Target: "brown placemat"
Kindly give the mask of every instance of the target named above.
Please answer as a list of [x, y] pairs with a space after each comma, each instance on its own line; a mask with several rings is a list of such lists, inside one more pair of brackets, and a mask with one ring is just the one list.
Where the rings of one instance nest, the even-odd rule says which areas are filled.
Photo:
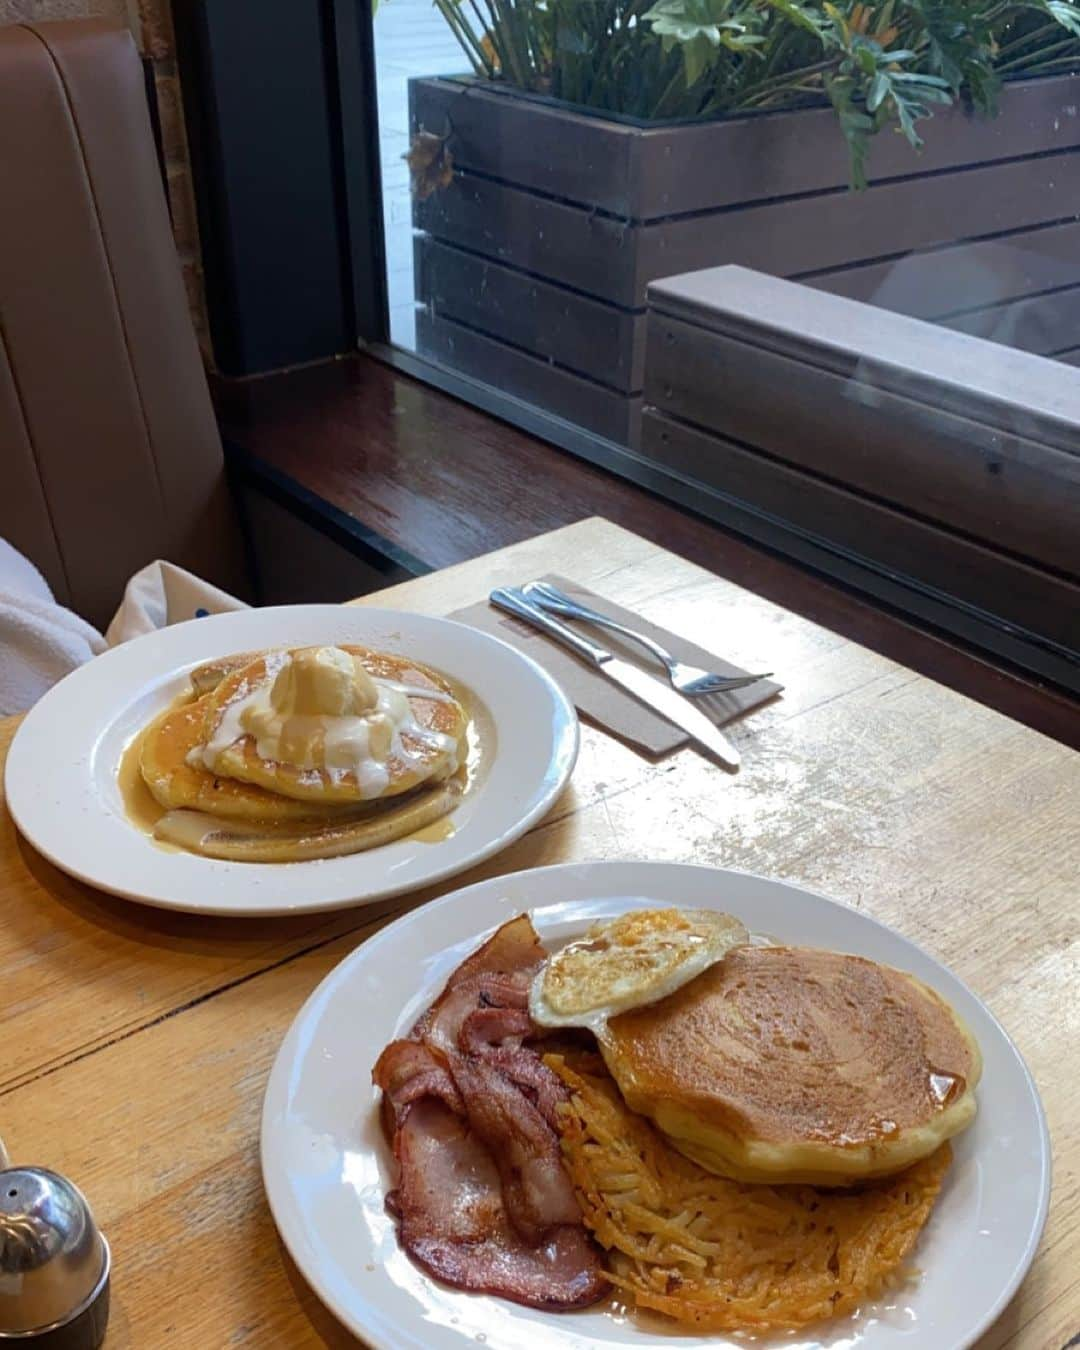
[[[483, 601], [450, 614], [451, 618], [497, 636], [537, 661], [556, 679], [584, 717], [650, 755], [661, 756], [686, 743], [688, 735], [624, 691], [565, 648], [518, 619]], [[665, 646], [676, 658], [726, 676], [749, 673], [730, 662], [559, 575], [551, 574], [540, 578], [609, 617], [631, 626]], [[768, 679], [744, 689], [693, 700], [695, 704], [720, 726], [779, 694], [783, 686]], [[667, 678], [662, 666], [639, 646], [606, 629], [576, 620], [563, 620], [603, 644], [616, 655], [630, 661], [662, 680]]]

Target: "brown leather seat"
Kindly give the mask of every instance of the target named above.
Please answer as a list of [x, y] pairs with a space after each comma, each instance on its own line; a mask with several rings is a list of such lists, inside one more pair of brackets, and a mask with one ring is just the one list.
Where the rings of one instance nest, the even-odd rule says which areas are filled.
[[100, 626], [117, 606], [127, 576], [155, 557], [168, 558], [230, 589], [244, 591], [240, 540], [225, 481], [222, 451], [177, 260], [149, 121], [141, 63], [129, 33], [98, 20], [0, 28], [0, 532], [40, 567], [60, 600]]

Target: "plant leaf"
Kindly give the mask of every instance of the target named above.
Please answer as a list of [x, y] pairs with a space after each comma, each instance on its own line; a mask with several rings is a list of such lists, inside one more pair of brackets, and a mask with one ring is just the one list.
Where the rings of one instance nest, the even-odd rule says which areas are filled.
[[824, 88], [838, 115], [842, 131], [849, 147], [850, 163], [850, 180], [852, 189], [860, 191], [867, 187], [865, 164], [869, 135], [876, 129], [873, 119], [858, 110], [853, 103], [854, 81], [850, 76], [834, 76], [825, 79]]
[[1051, 16], [1074, 36], [1080, 37], [1080, 7], [1069, 0], [1022, 0], [1022, 7], [1039, 10]]
[[889, 92], [890, 84], [884, 73], [879, 71], [875, 75], [867, 94], [866, 101], [867, 108], [872, 112], [877, 110]]
[[719, 35], [714, 27], [711, 31], [716, 34], [715, 43], [708, 29], [701, 28], [693, 38], [683, 43], [684, 68], [687, 87], [692, 86], [703, 76], [715, 55], [715, 47], [719, 42]]
[[802, 4], [797, 0], [765, 0], [771, 7], [778, 11], [796, 25], [820, 38], [823, 36], [824, 25], [811, 6]]

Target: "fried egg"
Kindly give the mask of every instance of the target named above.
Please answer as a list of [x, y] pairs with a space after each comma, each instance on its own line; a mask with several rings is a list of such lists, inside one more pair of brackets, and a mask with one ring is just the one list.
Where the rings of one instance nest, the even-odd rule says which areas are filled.
[[729, 915], [712, 911], [668, 909], [633, 910], [616, 918], [595, 923], [581, 940], [570, 943], [546, 962], [534, 980], [530, 993], [530, 1012], [534, 1022], [547, 1027], [585, 1027], [595, 1031], [615, 1015], [656, 1002], [673, 993], [720, 961], [732, 947], [750, 941], [745, 925]]

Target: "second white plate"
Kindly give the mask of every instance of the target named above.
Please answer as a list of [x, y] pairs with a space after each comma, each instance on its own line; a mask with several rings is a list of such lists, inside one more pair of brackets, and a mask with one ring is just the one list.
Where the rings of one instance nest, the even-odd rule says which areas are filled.
[[560, 1315], [447, 1289], [416, 1268], [398, 1244], [395, 1224], [383, 1207], [391, 1181], [391, 1159], [379, 1125], [371, 1068], [384, 1044], [409, 1029], [457, 965], [499, 924], [526, 910], [551, 950], [580, 935], [594, 920], [652, 904], [720, 909], [740, 917], [752, 931], [779, 941], [852, 952], [912, 972], [954, 1004], [980, 1042], [985, 1064], [976, 1123], [955, 1141], [955, 1161], [915, 1256], [923, 1277], [884, 1306], [809, 1334], [785, 1335], [767, 1343], [789, 1350], [854, 1347], [860, 1350], [965, 1350], [998, 1317], [1031, 1263], [1046, 1219], [1050, 1174], [1049, 1140], [1038, 1094], [1019, 1053], [983, 1003], [949, 971], [909, 941], [860, 912], [789, 884], [737, 872], [659, 863], [619, 862], [552, 867], [484, 881], [403, 916], [359, 948], [329, 975], [302, 1008], [282, 1045], [268, 1083], [262, 1123], [262, 1172], [276, 1223], [293, 1258], [313, 1288], [348, 1328], [378, 1350], [458, 1350], [486, 1343], [485, 1350], [649, 1350], [747, 1346], [743, 1338], [651, 1332], [598, 1308]]
[[[211, 914], [265, 915], [338, 909], [404, 893], [449, 877], [493, 855], [520, 836], [548, 810], [572, 773], [578, 746], [577, 714], [561, 689], [539, 665], [493, 637], [451, 620], [373, 608], [320, 605], [255, 609], [198, 619], [144, 636], [100, 656], [62, 680], [28, 713], [9, 750], [5, 778], [7, 804], [19, 829], [40, 852], [63, 870], [103, 890], [161, 907]], [[253, 648], [350, 642], [408, 654], [444, 673], [470, 691], [480, 749], [476, 780], [452, 816], [453, 834], [434, 843], [412, 838], [343, 858], [277, 865], [220, 861], [160, 849], [127, 819], [116, 774], [125, 745], [187, 685], [187, 671], [210, 658]]]

